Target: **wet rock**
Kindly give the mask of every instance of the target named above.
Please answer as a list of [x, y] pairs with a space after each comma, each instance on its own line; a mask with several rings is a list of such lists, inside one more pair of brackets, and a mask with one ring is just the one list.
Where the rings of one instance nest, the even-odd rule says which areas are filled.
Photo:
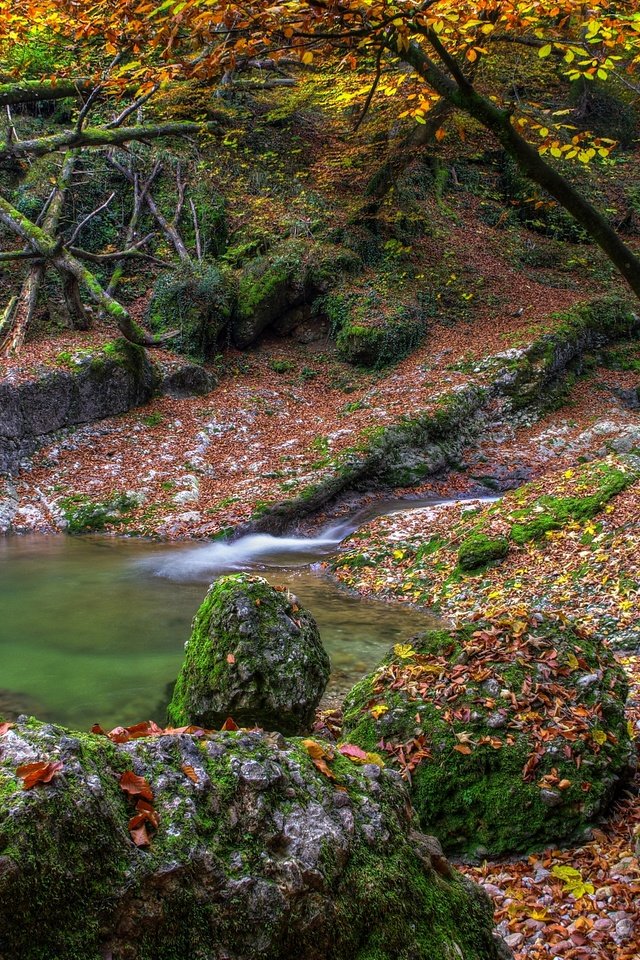
[[23, 458], [30, 455], [54, 433], [62, 429], [92, 422], [125, 412], [150, 400], [156, 387], [152, 365], [143, 349], [123, 340], [117, 340], [96, 352], [72, 354], [64, 358], [64, 366], [53, 372], [47, 370], [37, 379], [16, 385], [0, 382], [0, 474], [18, 472]]
[[220, 578], [213, 584], [195, 618], [191, 637], [187, 644], [185, 660], [174, 690], [168, 713], [170, 721], [175, 727], [195, 722], [209, 728], [220, 727], [229, 715], [240, 725], [256, 725], [286, 733], [304, 732], [310, 729], [315, 711], [328, 681], [330, 665], [313, 618], [288, 591], [275, 589], [260, 577], [239, 574]]
[[[431, 630], [412, 638], [401, 653], [391, 652], [376, 671], [354, 686], [344, 703], [344, 737], [366, 750], [387, 750], [390, 764], [411, 761], [411, 793], [424, 830], [439, 837], [445, 850], [477, 858], [529, 851], [584, 838], [587, 829], [605, 810], [634, 768], [635, 756], [623, 710], [628, 688], [624, 671], [607, 648], [560, 620], [534, 611], [523, 619], [502, 614], [490, 621], [478, 621], [452, 629]], [[575, 729], [581, 741], [579, 767], [558, 728], [561, 723]]]
[[[314, 766], [306, 747], [295, 739], [276, 746], [264, 733], [220, 733], [207, 736], [171, 735], [114, 745], [104, 737], [68, 733], [63, 728], [33, 723], [18, 725], [0, 738], [0, 955], [4, 958], [74, 960], [78, 958], [202, 960], [352, 960], [371, 956], [383, 960], [410, 957], [420, 960], [495, 960], [510, 955], [503, 943], [493, 938], [490, 901], [480, 888], [448, 867], [448, 873], [435, 869], [431, 855], [444, 859], [432, 841], [413, 830], [405, 787], [391, 771], [383, 770], [377, 783], [381, 795], [372, 798], [369, 781], [348, 759], [338, 756], [330, 763], [342, 791]], [[136, 847], [127, 828], [138, 801], [118, 786], [122, 772], [131, 770], [148, 784], [156, 827], [148, 824], [149, 846]], [[26, 791], [14, 771], [24, 756], [64, 763], [51, 782]], [[259, 769], [261, 790], [254, 790]]]

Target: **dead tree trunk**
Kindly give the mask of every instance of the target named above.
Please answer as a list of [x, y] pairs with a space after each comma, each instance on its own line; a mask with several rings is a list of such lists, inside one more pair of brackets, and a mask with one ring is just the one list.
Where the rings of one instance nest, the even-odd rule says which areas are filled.
[[99, 306], [107, 316], [114, 320], [124, 337], [134, 343], [141, 345], [157, 345], [175, 336], [175, 330], [156, 338], [147, 334], [133, 319], [125, 308], [111, 297], [94, 276], [77, 258], [41, 228], [34, 224], [25, 217], [11, 204], [0, 195], [0, 220], [16, 234], [26, 241], [37, 255], [55, 267], [64, 277], [71, 276], [86, 290], [91, 300]]
[[[30, 266], [27, 276], [23, 283], [21, 291], [3, 332], [0, 349], [7, 357], [18, 353], [23, 343], [37, 304], [38, 292], [46, 271], [46, 261], [39, 260]], [[64, 158], [60, 175], [52, 193], [48, 200], [41, 228], [44, 234], [51, 238], [55, 238], [67, 191], [71, 182], [77, 155], [77, 151], [69, 151]]]

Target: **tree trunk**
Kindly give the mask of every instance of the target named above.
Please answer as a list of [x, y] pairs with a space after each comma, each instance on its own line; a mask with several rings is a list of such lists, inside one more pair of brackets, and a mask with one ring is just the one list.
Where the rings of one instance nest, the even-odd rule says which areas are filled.
[[[0, 348], [7, 357], [18, 353], [23, 344], [37, 304], [38, 291], [46, 272], [46, 263], [41, 261], [31, 265], [14, 309], [0, 341]], [[55, 237], [66, 194], [72, 178], [77, 155], [75, 151], [69, 151], [64, 158], [62, 168], [53, 192], [50, 196], [42, 224], [42, 231], [51, 238]]]
[[158, 345], [175, 336], [178, 331], [172, 331], [157, 337], [147, 334], [133, 319], [126, 310], [105, 291], [92, 273], [74, 256], [62, 247], [42, 229], [33, 224], [0, 195], [0, 220], [29, 244], [39, 254], [48, 261], [63, 275], [71, 274], [87, 291], [89, 296], [117, 325], [124, 337], [134, 343], [147, 346]]
[[16, 83], [10, 83], [0, 84], [0, 106], [53, 101], [66, 98], [77, 97], [84, 93], [89, 93], [95, 84], [86, 78], [76, 80], [60, 80], [55, 83], [44, 81], [23, 81]]
[[440, 96], [478, 121], [495, 136], [523, 173], [547, 192], [581, 225], [619, 271], [638, 298], [640, 298], [640, 260], [620, 238], [605, 217], [590, 203], [518, 133], [511, 121], [511, 112], [499, 108], [489, 99], [476, 91], [470, 81], [463, 76], [460, 66], [443, 49], [437, 37], [426, 34], [432, 46], [455, 79], [444, 73], [416, 42], [411, 42], [407, 50], [401, 50], [395, 37], [390, 39], [389, 46], [403, 60], [412, 66]]
[[200, 123], [190, 122], [180, 122], [109, 129], [98, 127], [88, 127], [84, 129], [65, 130], [61, 133], [29, 140], [22, 140], [9, 144], [5, 143], [0, 150], [0, 161], [18, 158], [39, 157], [58, 150], [85, 147], [101, 147], [122, 144], [132, 141], [144, 141], [169, 136], [181, 136], [200, 133], [207, 130], [217, 129], [219, 125], [215, 120]]

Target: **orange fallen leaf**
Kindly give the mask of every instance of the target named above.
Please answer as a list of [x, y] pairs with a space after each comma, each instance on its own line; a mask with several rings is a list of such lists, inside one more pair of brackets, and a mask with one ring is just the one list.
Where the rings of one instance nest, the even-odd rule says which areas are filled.
[[192, 782], [197, 784], [199, 782], [199, 778], [193, 766], [184, 764], [181, 767], [182, 771]]
[[11, 722], [4, 722], [0, 724], [0, 736], [7, 734], [8, 730], [15, 726], [15, 724]]
[[472, 753], [472, 749], [468, 745], [464, 744], [457, 744], [453, 749], [461, 754], [468, 755]]
[[19, 766], [16, 770], [16, 775], [20, 778], [24, 780], [23, 789], [27, 790], [39, 783], [49, 783], [58, 772], [62, 771], [63, 767], [63, 763], [59, 761], [52, 762], [40, 761]]
[[130, 828], [130, 832], [131, 838], [134, 844], [139, 847], [145, 847], [150, 845], [150, 838], [145, 824], [144, 823], [134, 828]]
[[230, 716], [225, 721], [221, 728], [220, 727], [221, 731], [236, 731], [240, 728]]
[[119, 778], [119, 784], [122, 790], [133, 796], [140, 796], [150, 801], [153, 801], [153, 791], [145, 778], [135, 775], [132, 771], [127, 771]]

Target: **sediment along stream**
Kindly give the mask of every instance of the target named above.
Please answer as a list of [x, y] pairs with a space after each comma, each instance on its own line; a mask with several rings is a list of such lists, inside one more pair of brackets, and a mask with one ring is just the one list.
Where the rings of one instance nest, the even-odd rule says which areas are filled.
[[26, 713], [86, 730], [96, 721], [106, 727], [149, 719], [163, 723], [165, 691], [178, 672], [192, 619], [211, 580], [225, 572], [255, 569], [273, 583], [287, 586], [315, 616], [333, 667], [329, 693], [337, 696], [374, 665], [391, 644], [403, 640], [435, 620], [428, 613], [353, 597], [324, 576], [318, 562], [336, 552], [342, 539], [373, 515], [434, 504], [415, 500], [375, 506], [310, 538], [251, 535], [231, 543], [167, 544], [120, 538], [27, 536], [0, 538], [0, 716]]

